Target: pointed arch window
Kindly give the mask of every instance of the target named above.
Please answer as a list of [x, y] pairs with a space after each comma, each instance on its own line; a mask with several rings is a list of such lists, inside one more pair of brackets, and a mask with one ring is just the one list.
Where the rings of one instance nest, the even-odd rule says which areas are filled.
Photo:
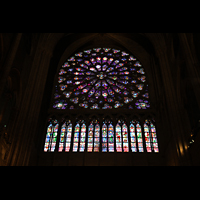
[[59, 124], [57, 120], [55, 119], [50, 118], [48, 121], [47, 133], [46, 136], [44, 150], [45, 152], [49, 151], [50, 152], [54, 152], [56, 144], [58, 130]]
[[147, 152], [157, 152], [159, 151], [158, 148], [157, 138], [155, 125], [154, 124], [154, 120], [146, 119], [144, 123], [144, 132], [145, 136], [146, 148]]
[[[77, 151], [84, 152], [85, 148], [85, 143], [86, 129], [86, 125], [84, 120], [79, 120], [76, 122], [74, 133], [74, 137], [73, 148], [73, 152], [79, 152]], [[79, 141], [79, 136], [80, 138], [80, 142]], [[79, 142], [80, 144], [80, 148], [79, 146]]]
[[116, 126], [116, 151], [119, 152], [129, 152], [129, 148], [128, 133], [128, 129], [125, 121], [123, 120], [118, 120], [118, 122]]
[[92, 152], [94, 149], [94, 152], [99, 152], [100, 140], [100, 126], [98, 121], [96, 120], [92, 120], [90, 123], [89, 127], [88, 128], [88, 146], [87, 150], [88, 152]]
[[64, 122], [61, 128], [60, 135], [59, 149], [57, 150], [60, 152], [64, 151], [69, 152], [71, 143], [72, 129], [72, 125], [71, 120], [68, 120], [64, 121]]

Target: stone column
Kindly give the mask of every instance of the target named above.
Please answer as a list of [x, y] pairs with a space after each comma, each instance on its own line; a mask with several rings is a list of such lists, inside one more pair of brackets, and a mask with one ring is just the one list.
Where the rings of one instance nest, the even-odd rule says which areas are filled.
[[[170, 130], [174, 139], [178, 154], [179, 161], [178, 159], [178, 161], [180, 165], [189, 165], [189, 162], [187, 157], [187, 153], [185, 149], [185, 144], [186, 140], [184, 136], [184, 125], [182, 124], [181, 117], [179, 113], [180, 110], [176, 96], [176, 91], [173, 82], [171, 73], [166, 49], [164, 43], [163, 45], [158, 47], [157, 50], [158, 58], [159, 56], [161, 70], [162, 78], [164, 85], [163, 90], [164, 88], [165, 93], [164, 95], [166, 99], [166, 104], [168, 109], [169, 123]], [[174, 154], [175, 153], [175, 149], [174, 148], [173, 153]]]
[[31, 68], [28, 81], [24, 95], [22, 101], [21, 106], [18, 117], [13, 125], [13, 141], [10, 152], [8, 158], [8, 165], [21, 165], [25, 164], [28, 158], [25, 156], [29, 154], [29, 150], [28, 146], [30, 145], [31, 138], [33, 135], [37, 123], [40, 106], [47, 74], [49, 65], [49, 61], [52, 54], [45, 52], [44, 47], [44, 39], [42, 35], [38, 43], [38, 48], [37, 46], [36, 51]]
[[199, 102], [200, 96], [200, 77], [199, 70], [197, 70], [197, 66], [198, 67], [194, 60], [192, 52], [190, 47], [185, 33], [181, 33], [180, 35], [179, 33], [180, 42], [182, 50], [183, 55], [186, 61], [186, 65], [189, 77], [196, 97], [199, 108], [200, 108], [200, 100]]
[[17, 33], [14, 39], [14, 40], [11, 45], [11, 48], [8, 53], [5, 63], [3, 67], [3, 74], [0, 75], [0, 97], [2, 94], [5, 86], [6, 80], [8, 76], [14, 60], [16, 55], [16, 53], [18, 49], [19, 44], [22, 36], [22, 33]]

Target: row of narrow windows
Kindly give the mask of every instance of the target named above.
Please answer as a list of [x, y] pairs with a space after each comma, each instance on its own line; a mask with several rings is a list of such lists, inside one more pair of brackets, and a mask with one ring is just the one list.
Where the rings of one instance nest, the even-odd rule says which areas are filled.
[[[112, 121], [105, 119], [101, 126], [98, 121], [94, 120], [90, 121], [88, 128], [84, 120], [80, 120], [76, 122], [73, 128], [71, 120], [66, 120], [59, 128], [59, 122], [56, 120], [50, 120], [47, 131], [44, 148], [44, 152], [54, 152], [56, 148], [56, 144], [58, 144], [58, 152], [70, 152], [68, 151], [77, 152], [101, 152], [99, 151], [106, 152], [159, 152], [155, 124], [152, 120], [146, 119], [142, 125], [139, 121], [135, 120], [130, 121], [129, 125], [123, 120], [118, 120], [116, 125], [113, 125]], [[59, 135], [59, 138], [56, 137]], [[58, 143], [57, 138], [59, 141]]]

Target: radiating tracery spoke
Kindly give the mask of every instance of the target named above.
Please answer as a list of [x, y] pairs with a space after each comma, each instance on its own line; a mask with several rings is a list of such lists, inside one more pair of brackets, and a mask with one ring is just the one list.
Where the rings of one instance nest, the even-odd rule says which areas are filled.
[[94, 48], [77, 53], [68, 59], [62, 66], [59, 72], [58, 79], [58, 86], [57, 84], [54, 97], [55, 101], [53, 107], [59, 109], [65, 109], [67, 108], [72, 109], [80, 107], [84, 108], [97, 109], [127, 108], [132, 109], [134, 106], [138, 109], [145, 109], [150, 107], [148, 99], [149, 98], [148, 91], [148, 86], [146, 83], [146, 78], [144, 69], [140, 63], [135, 57], [124, 51], [108, 48]]

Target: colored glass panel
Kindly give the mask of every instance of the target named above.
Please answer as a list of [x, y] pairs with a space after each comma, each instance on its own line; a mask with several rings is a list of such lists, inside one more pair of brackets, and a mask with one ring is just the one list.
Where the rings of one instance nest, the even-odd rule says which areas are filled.
[[118, 123], [116, 126], [116, 151], [118, 152], [122, 152], [122, 140], [121, 131], [121, 127]]
[[136, 126], [137, 134], [138, 148], [139, 152], [143, 152], [144, 151], [143, 147], [143, 143], [142, 134], [141, 127], [139, 123], [138, 122]]
[[77, 152], [78, 150], [79, 137], [80, 127], [79, 123], [77, 123], [75, 127], [74, 136], [73, 151], [73, 152]]
[[[150, 104], [145, 102], [135, 102], [140, 95], [148, 99], [148, 86], [146, 83], [146, 76], [144, 76], [145, 71], [141, 64], [135, 57], [124, 51], [118, 49], [104, 48], [93, 48], [76, 53], [68, 59], [68, 61], [63, 64], [59, 72], [58, 81], [56, 87], [60, 89], [60, 91], [56, 91], [55, 99], [62, 98], [66, 98], [68, 102], [72, 95], [70, 106], [68, 107], [61, 102], [56, 103], [53, 104], [53, 108], [60, 109], [73, 108], [108, 109], [112, 108], [116, 109], [120, 107], [129, 108], [125, 105], [131, 101], [132, 101], [131, 97], [133, 97], [134, 104], [136, 109], [146, 109], [150, 107]], [[107, 97], [110, 98], [114, 96], [114, 95], [119, 96], [119, 94], [124, 95], [128, 98], [123, 101], [123, 96], [119, 103], [114, 105], [111, 101], [112, 105], [106, 106], [107, 101]], [[103, 97], [101, 104], [95, 105], [91, 105], [92, 101], [89, 99], [95, 94], [96, 99]], [[90, 104], [85, 105], [79, 96], [84, 94]], [[91, 90], [90, 86], [96, 86]], [[74, 95], [80, 99], [74, 99]], [[108, 90], [105, 93], [104, 89]], [[62, 95], [62, 91], [63, 93], [65, 96]], [[143, 92], [144, 88], [146, 90]]]
[[80, 152], [84, 152], [85, 148], [85, 144], [86, 132], [86, 127], [85, 122], [84, 125], [83, 123], [81, 127], [80, 142], [80, 146], [79, 150]]
[[130, 134], [131, 144], [131, 148], [132, 152], [137, 152], [136, 145], [136, 140], [135, 131], [135, 127], [133, 123], [131, 123], [130, 126]]
[[57, 136], [59, 124], [57, 120], [54, 120], [50, 119], [49, 122], [49, 124], [47, 128], [47, 132], [45, 141], [44, 150], [45, 152], [50, 151], [50, 152], [54, 152], [56, 145]]
[[125, 124], [122, 125], [122, 129], [123, 143], [123, 151], [125, 152], [129, 152], [128, 137], [128, 132], [127, 125]]
[[110, 124], [108, 126], [108, 146], [109, 152], [114, 152], [114, 131], [113, 126], [114, 125]]
[[107, 152], [107, 126], [104, 122], [103, 124], [102, 129], [102, 152]]
[[88, 152], [92, 152], [93, 148], [93, 131], [94, 127], [93, 123], [91, 123], [88, 128], [88, 146], [87, 150]]
[[94, 152], [99, 152], [99, 148], [100, 142], [99, 144], [100, 130], [100, 125], [98, 124], [95, 125], [94, 141]]

